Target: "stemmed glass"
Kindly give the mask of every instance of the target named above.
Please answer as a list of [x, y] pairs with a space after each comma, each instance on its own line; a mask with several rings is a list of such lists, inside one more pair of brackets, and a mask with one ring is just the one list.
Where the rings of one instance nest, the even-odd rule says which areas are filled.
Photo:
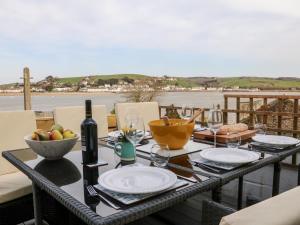
[[221, 110], [217, 109], [214, 108], [209, 111], [207, 123], [209, 128], [214, 134], [214, 147], [216, 147], [216, 135], [220, 128], [223, 124], [223, 115]]
[[237, 137], [229, 139], [227, 141], [227, 147], [229, 148], [238, 149], [241, 143], [241, 137]]
[[134, 147], [134, 151], [136, 151], [136, 145], [141, 141], [142, 141], [145, 136], [145, 128], [143, 118], [138, 115], [134, 114], [130, 114], [125, 117], [126, 126], [127, 132], [126, 130], [125, 135], [128, 141], [132, 143]]
[[254, 119], [255, 121], [253, 122], [255, 122], [254, 126], [254, 130], [256, 130], [256, 134], [265, 135], [266, 135], [267, 128], [267, 124], [263, 123], [262, 119], [258, 116], [256, 115]]
[[[183, 106], [182, 104], [181, 111], [181, 118], [184, 119], [190, 119], [193, 115], [193, 111], [192, 107], [188, 106], [184, 104]], [[188, 112], [188, 111], [190, 111], [189, 115]]]
[[181, 117], [182, 119], [186, 118], [187, 108], [188, 107], [184, 104], [183, 106], [182, 104], [181, 111]]

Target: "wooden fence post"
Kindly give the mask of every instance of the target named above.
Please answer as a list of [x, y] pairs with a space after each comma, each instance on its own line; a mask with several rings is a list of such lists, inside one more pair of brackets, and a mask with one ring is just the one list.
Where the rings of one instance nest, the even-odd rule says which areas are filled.
[[[293, 129], [294, 131], [298, 130], [298, 116], [295, 116], [295, 114], [298, 114], [299, 105], [299, 101], [298, 99], [294, 99], [294, 106], [293, 113], [294, 113], [293, 120]], [[292, 156], [292, 164], [295, 165], [296, 165], [297, 161], [297, 154], [296, 154]], [[297, 133], [293, 133], [293, 137], [297, 138], [298, 136], [298, 134]]]
[[[280, 115], [278, 115], [277, 120], [277, 127], [279, 131], [276, 133], [279, 135], [283, 134], [280, 132], [280, 131], [282, 127], [282, 116]], [[279, 98], [278, 101], [279, 105], [278, 103], [278, 112], [282, 112], [283, 108], [283, 101], [285, 101], [281, 98]]]
[[239, 123], [240, 121], [240, 112], [239, 114], [240, 108], [240, 97], [237, 97], [236, 100], [236, 108], [238, 112], [237, 111], [236, 118], [236, 123]]
[[225, 110], [228, 110], [228, 97], [226, 96], [224, 96], [224, 109], [225, 111], [223, 113], [223, 123], [226, 124], [228, 123], [228, 112]]
[[30, 72], [28, 67], [25, 67], [23, 70], [23, 76], [24, 92], [23, 90], [24, 94], [24, 110], [31, 110], [31, 97], [30, 80]]
[[250, 121], [249, 122], [249, 126], [252, 128], [254, 128], [254, 102], [252, 97], [250, 97], [249, 100], [249, 112], [250, 110], [249, 117]]
[[[265, 108], [262, 110], [266, 112], [267, 111], [268, 103], [268, 99], [267, 98], [263, 98], [263, 107]], [[263, 114], [263, 124], [267, 124], [268, 118], [267, 114]]]

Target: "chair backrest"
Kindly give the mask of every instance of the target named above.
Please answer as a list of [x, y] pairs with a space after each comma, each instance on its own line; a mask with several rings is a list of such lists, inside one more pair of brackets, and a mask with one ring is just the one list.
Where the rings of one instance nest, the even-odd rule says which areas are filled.
[[157, 102], [142, 102], [138, 103], [117, 103], [115, 106], [115, 110], [117, 119], [118, 129], [122, 129], [121, 128], [126, 126], [125, 118], [128, 113], [134, 112], [138, 114], [143, 118], [145, 125], [145, 129], [149, 131], [149, 127], [148, 124], [151, 120], [155, 120], [159, 119], [159, 106]]
[[28, 148], [28, 146], [24, 140], [24, 136], [30, 134], [36, 130], [36, 119], [34, 111], [1, 111], [0, 114], [0, 175], [16, 172], [19, 171], [15, 167], [11, 165], [8, 161], [1, 156], [2, 151], [11, 150], [17, 149]]
[[[75, 106], [73, 107], [58, 107], [54, 109], [54, 119], [55, 123], [57, 123], [61, 125], [66, 129], [70, 129], [79, 134], [80, 134], [80, 126], [85, 117], [85, 108], [82, 106]], [[108, 133], [108, 129], [107, 114], [106, 106], [102, 105], [94, 105], [92, 108], [93, 118], [96, 122], [98, 126], [98, 136], [99, 138], [104, 137], [106, 137]]]

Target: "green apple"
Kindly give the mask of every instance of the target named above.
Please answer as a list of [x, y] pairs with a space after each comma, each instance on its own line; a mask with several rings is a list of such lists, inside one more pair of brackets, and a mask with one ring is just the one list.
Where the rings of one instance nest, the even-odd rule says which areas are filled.
[[64, 129], [61, 125], [57, 124], [56, 124], [52, 126], [51, 131], [57, 130], [58, 131], [62, 134], [63, 134], [64, 130]]

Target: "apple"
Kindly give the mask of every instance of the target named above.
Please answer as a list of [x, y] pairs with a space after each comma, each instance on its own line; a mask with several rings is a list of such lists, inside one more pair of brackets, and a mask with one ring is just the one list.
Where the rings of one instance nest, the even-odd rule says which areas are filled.
[[48, 141], [50, 138], [50, 136], [48, 132], [41, 130], [37, 130], [37, 132], [36, 130], [32, 136], [33, 141], [34, 140], [43, 141]]
[[68, 129], [66, 129], [63, 133], [63, 138], [66, 139], [70, 139], [76, 137], [76, 135], [72, 130]]
[[61, 131], [56, 130], [52, 130], [50, 133], [50, 139], [53, 140], [62, 140], [63, 139], [63, 135], [59, 132]]
[[57, 130], [58, 131], [62, 134], [63, 134], [64, 130], [64, 129], [61, 125], [57, 124], [56, 124], [51, 127], [51, 131]]

